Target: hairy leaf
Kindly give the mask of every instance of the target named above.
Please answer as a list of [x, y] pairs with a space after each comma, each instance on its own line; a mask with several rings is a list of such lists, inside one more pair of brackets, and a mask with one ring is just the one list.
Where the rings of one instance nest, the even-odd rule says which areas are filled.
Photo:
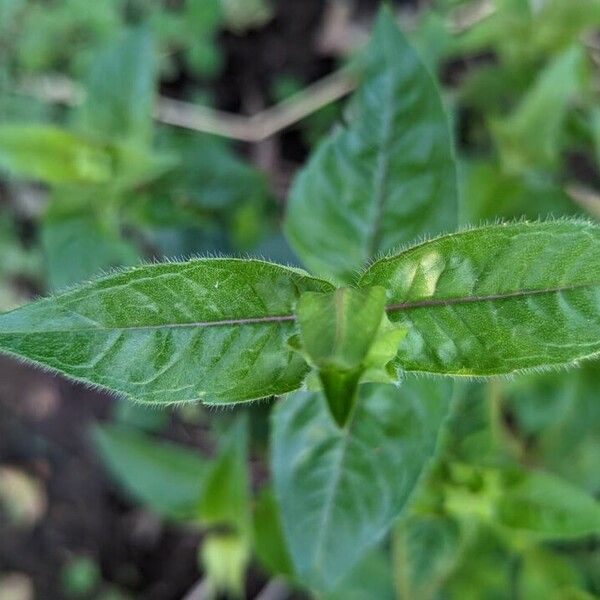
[[372, 384], [361, 386], [357, 405], [346, 428], [340, 430], [329, 416], [326, 401], [320, 393], [298, 392], [281, 401], [274, 412], [272, 435], [272, 466], [276, 496], [280, 505], [284, 530], [297, 574], [310, 586], [318, 590], [330, 590], [386, 532], [406, 504], [407, 500], [434, 451], [440, 425], [447, 412], [449, 386], [426, 380], [412, 380], [399, 388], [390, 385]]
[[38, 301], [18, 310], [0, 316], [0, 350], [33, 361], [79, 380], [102, 386], [145, 402], [168, 403], [200, 399], [208, 403], [239, 402], [287, 392], [299, 387], [308, 369], [302, 358], [286, 345], [294, 326], [293, 305], [302, 292], [331, 290], [330, 284], [310, 277], [304, 272], [257, 260], [199, 259], [186, 262], [139, 267], [100, 279], [58, 296]]
[[287, 215], [286, 232], [294, 248], [307, 265], [316, 272], [331, 275], [342, 281], [352, 280], [354, 274], [380, 252], [390, 250], [425, 233], [437, 233], [455, 225], [457, 214], [457, 183], [449, 128], [436, 86], [420, 59], [396, 27], [391, 16], [384, 10], [377, 24], [369, 56], [371, 69], [365, 82], [356, 94], [350, 107], [349, 125], [336, 131], [321, 144], [293, 186]]
[[401, 322], [409, 327], [409, 333], [399, 346], [398, 365], [407, 370], [453, 375], [493, 375], [526, 369], [568, 364], [600, 352], [600, 227], [583, 222], [562, 221], [556, 222], [496, 225], [441, 237], [417, 246], [398, 255], [378, 261], [359, 280], [362, 286], [382, 285], [388, 288], [388, 315], [392, 321]]

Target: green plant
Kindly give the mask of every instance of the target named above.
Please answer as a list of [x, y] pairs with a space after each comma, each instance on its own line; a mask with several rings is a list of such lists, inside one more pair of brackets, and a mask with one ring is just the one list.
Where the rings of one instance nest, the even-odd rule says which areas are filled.
[[[172, 404], [195, 400], [222, 406], [285, 394], [272, 416], [271, 459], [274, 491], [255, 512], [256, 538], [281, 549], [279, 561], [262, 551], [262, 561], [271, 569], [323, 594], [341, 597], [354, 569], [379, 569], [380, 555], [375, 548], [402, 514], [393, 536], [395, 575], [404, 597], [429, 597], [443, 581], [457, 598], [465, 588], [459, 559], [466, 554], [500, 557], [493, 567], [483, 563], [477, 574], [493, 578], [495, 565], [509, 569], [505, 545], [524, 559], [523, 589], [535, 589], [535, 573], [554, 561], [536, 547], [539, 540], [579, 538], [600, 529], [600, 508], [592, 496], [559, 478], [484, 461], [505, 430], [488, 435], [481, 402], [470, 404], [469, 384], [451, 379], [482, 378], [571, 365], [600, 353], [599, 285], [600, 227], [582, 220], [496, 224], [440, 235], [459, 226], [456, 164], [448, 124], [437, 88], [421, 61], [384, 12], [379, 20], [364, 66], [363, 83], [348, 108], [348, 127], [338, 129], [320, 145], [293, 187], [286, 223], [287, 236], [300, 257], [317, 275], [256, 259], [209, 258], [142, 266], [115, 273], [0, 316], [0, 350], [79, 380], [150, 404]], [[232, 560], [245, 563], [251, 536], [244, 495], [248, 485], [242, 468], [211, 466], [170, 449], [151, 460], [146, 438], [127, 435], [117, 454], [118, 432], [96, 434], [109, 464], [130, 489], [158, 511], [197, 520], [217, 530], [216, 545], [205, 550], [204, 564], [216, 571], [213, 553], [231, 550], [232, 535], [238, 538]], [[159, 479], [174, 496], [150, 487], [137, 463], [124, 461], [136, 453], [146, 463], [158, 464], [167, 456], [168, 467]], [[565, 566], [559, 585], [569, 588], [580, 585]], [[497, 530], [498, 539], [485, 539], [485, 526]], [[420, 236], [438, 236], [397, 251]], [[238, 432], [232, 438], [243, 446], [245, 438]], [[227, 536], [217, 527], [226, 523]]]

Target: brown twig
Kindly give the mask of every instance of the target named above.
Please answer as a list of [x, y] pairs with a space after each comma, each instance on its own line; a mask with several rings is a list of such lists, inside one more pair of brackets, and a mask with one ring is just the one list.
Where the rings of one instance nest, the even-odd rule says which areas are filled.
[[[251, 116], [239, 115], [164, 97], [158, 97], [153, 115], [157, 121], [179, 127], [247, 142], [260, 142], [293, 125], [327, 105], [345, 96], [355, 88], [355, 80], [347, 69], [342, 69], [305, 88], [285, 101]], [[82, 89], [65, 77], [46, 76], [23, 82], [20, 88], [22, 92], [32, 95], [44, 101], [74, 105], [81, 103], [85, 97]]]

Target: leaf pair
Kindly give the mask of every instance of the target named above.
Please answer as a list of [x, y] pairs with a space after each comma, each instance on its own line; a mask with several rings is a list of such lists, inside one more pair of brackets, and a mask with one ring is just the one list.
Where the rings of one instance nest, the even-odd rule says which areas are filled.
[[[146, 402], [169, 403], [200, 399], [208, 403], [240, 402], [288, 392], [301, 387], [309, 367], [287, 342], [296, 331], [296, 305], [305, 292], [332, 293], [333, 285], [300, 271], [256, 260], [200, 259], [182, 263], [143, 266], [99, 279], [76, 289], [0, 316], [0, 349], [92, 384], [100, 385]], [[556, 222], [491, 226], [442, 237], [373, 264], [361, 277], [358, 288], [378, 297], [379, 308], [367, 316], [372, 334], [381, 320], [381, 293], [371, 288], [385, 288], [387, 317], [409, 331], [396, 349], [395, 366], [400, 369], [448, 375], [487, 376], [572, 363], [600, 352], [600, 320], [598, 294], [600, 287], [600, 227], [585, 222]], [[300, 303], [308, 354], [321, 371], [366, 365], [369, 345], [354, 347], [356, 330], [337, 348], [331, 338], [319, 340], [319, 332], [310, 326], [311, 303], [331, 302], [335, 295], [326, 300], [307, 296]], [[339, 385], [325, 372], [328, 385]], [[354, 356], [345, 356], [351, 346]]]

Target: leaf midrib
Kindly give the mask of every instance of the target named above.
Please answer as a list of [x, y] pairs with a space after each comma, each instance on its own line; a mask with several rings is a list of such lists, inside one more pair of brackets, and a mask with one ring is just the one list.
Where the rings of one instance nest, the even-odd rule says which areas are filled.
[[[1, 331], [0, 335], [29, 335], [38, 333], [75, 333], [121, 331], [143, 331], [163, 329], [208, 328], [224, 326], [235, 326], [288, 323], [296, 321], [296, 315], [292, 314], [284, 315], [270, 315], [258, 317], [234, 318], [211, 321], [204, 321], [184, 323], [168, 323], [152, 325], [101, 327], [95, 327], [25, 331]], [[594, 287], [600, 287], [600, 281], [540, 289], [529, 289], [495, 294], [466, 296], [449, 298], [434, 298], [390, 304], [386, 306], [386, 312], [399, 312], [424, 308], [451, 306], [529, 297], [565, 292]]]
[[396, 312], [414, 309], [477, 303], [478, 302], [487, 302], [518, 298], [524, 298], [571, 291], [587, 288], [600, 286], [600, 281], [598, 282], [590, 282], [566, 286], [559, 286], [551, 288], [519, 290], [511, 292], [507, 292], [494, 294], [465, 296], [452, 298], [432, 298], [421, 300], [391, 304], [385, 307], [387, 312]]

